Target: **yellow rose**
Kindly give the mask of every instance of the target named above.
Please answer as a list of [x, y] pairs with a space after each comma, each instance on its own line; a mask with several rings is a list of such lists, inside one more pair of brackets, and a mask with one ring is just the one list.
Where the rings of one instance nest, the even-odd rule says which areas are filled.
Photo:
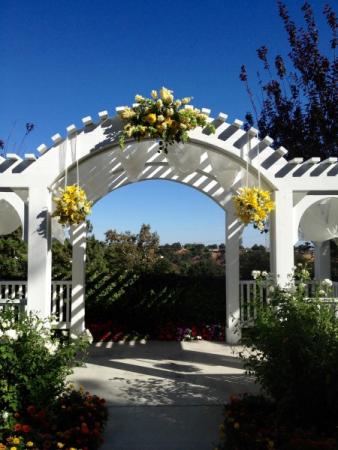
[[132, 109], [128, 108], [127, 108], [120, 112], [120, 117], [123, 119], [129, 119], [135, 116], [137, 114]]
[[12, 443], [16, 445], [19, 444], [20, 444], [20, 438], [16, 437], [14, 437], [12, 441]]
[[186, 97], [181, 100], [181, 101], [183, 105], [189, 104], [189, 103], [192, 99], [192, 97]]
[[151, 92], [151, 96], [153, 99], [157, 99], [158, 95], [157, 91], [156, 90], [152, 90]]
[[27, 446], [29, 448], [34, 446], [34, 443], [32, 441], [28, 441], [26, 444], [26, 448]]
[[151, 113], [147, 115], [146, 118], [147, 122], [151, 124], [154, 124], [157, 120], [156, 114], [152, 113]]
[[162, 134], [164, 130], [166, 127], [163, 122], [162, 124], [158, 124], [156, 127], [157, 132], [160, 134]]
[[160, 123], [164, 121], [165, 120], [163, 115], [158, 115], [157, 118], [157, 122]]
[[173, 98], [172, 91], [171, 91], [164, 87], [162, 87], [162, 89], [160, 91], [160, 95], [163, 102], [168, 104], [169, 103], [173, 102]]
[[165, 122], [168, 127], [172, 127], [171, 126], [173, 122], [173, 120], [171, 118], [167, 118], [165, 121]]
[[136, 95], [135, 97], [135, 101], [138, 103], [142, 102], [144, 99], [144, 97], [140, 95]]

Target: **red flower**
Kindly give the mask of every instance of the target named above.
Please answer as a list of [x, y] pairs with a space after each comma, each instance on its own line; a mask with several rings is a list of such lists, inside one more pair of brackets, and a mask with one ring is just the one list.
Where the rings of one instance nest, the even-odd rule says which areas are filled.
[[38, 417], [41, 419], [45, 418], [46, 413], [44, 412], [46, 411], [42, 410], [38, 412]]
[[13, 430], [17, 432], [20, 431], [21, 431], [21, 424], [18, 423], [14, 425]]
[[83, 434], [87, 434], [89, 433], [89, 429], [86, 423], [82, 423], [81, 426], [81, 431]]
[[34, 405], [31, 405], [27, 407], [27, 410], [28, 414], [33, 415], [36, 411], [36, 409]]
[[28, 425], [22, 425], [22, 430], [24, 433], [28, 433], [30, 430], [30, 426]]

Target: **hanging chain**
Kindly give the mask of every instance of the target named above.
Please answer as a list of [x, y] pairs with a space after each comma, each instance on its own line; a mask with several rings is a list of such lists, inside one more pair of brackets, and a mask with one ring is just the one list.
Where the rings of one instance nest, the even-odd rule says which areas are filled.
[[[261, 178], [260, 167], [260, 163], [258, 166], [258, 188], [261, 189]], [[257, 160], [259, 156], [260, 146], [260, 141], [257, 133], [258, 144], [257, 145]]]
[[61, 164], [59, 165], [64, 168], [65, 172], [64, 181], [64, 189], [67, 185], [67, 179], [68, 175], [67, 166], [67, 142], [68, 141], [64, 140], [61, 145], [61, 149], [60, 154], [62, 158]]
[[248, 149], [246, 156], [246, 187], [249, 187], [249, 155], [251, 152], [251, 140], [249, 136], [249, 131], [247, 131], [247, 151]]
[[77, 134], [75, 134], [75, 136], [71, 138], [70, 142], [71, 144], [71, 146], [72, 160], [76, 162], [76, 185], [79, 186], [79, 165], [77, 157]]

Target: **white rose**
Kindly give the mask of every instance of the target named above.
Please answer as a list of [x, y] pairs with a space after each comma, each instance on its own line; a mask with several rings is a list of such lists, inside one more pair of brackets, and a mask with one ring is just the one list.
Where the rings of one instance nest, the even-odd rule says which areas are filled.
[[255, 271], [254, 269], [251, 274], [253, 279], [257, 279], [261, 274], [261, 272], [259, 271]]
[[269, 292], [272, 293], [276, 290], [275, 289], [274, 286], [269, 286], [268, 289]]
[[333, 282], [329, 279], [324, 279], [321, 284], [326, 287], [331, 287], [333, 286]]
[[4, 332], [4, 336], [9, 337], [7, 338], [14, 340], [15, 342], [18, 338], [18, 334], [17, 331], [13, 329], [9, 329]]
[[58, 344], [56, 343], [50, 342], [52, 341], [49, 341], [45, 342], [45, 347], [51, 355], [54, 355], [58, 349]]
[[264, 271], [261, 273], [262, 277], [266, 278], [268, 276], [268, 272], [266, 271]]
[[321, 290], [318, 291], [318, 295], [322, 297], [326, 296], [326, 292], [325, 291], [321, 289]]
[[299, 283], [299, 285], [298, 285], [300, 289], [303, 289], [301, 290], [305, 289], [306, 285], [305, 283]]
[[84, 336], [90, 344], [93, 343], [93, 337], [89, 329], [85, 329], [83, 333]]

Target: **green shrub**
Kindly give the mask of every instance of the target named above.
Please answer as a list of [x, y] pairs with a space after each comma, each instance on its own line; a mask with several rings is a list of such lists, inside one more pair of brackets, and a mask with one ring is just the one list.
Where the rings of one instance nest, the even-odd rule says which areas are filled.
[[225, 317], [225, 288], [224, 277], [206, 276], [184, 276], [179, 274], [143, 273], [125, 273], [101, 274], [87, 281], [86, 302], [86, 323], [93, 323], [105, 322], [110, 319], [115, 323], [121, 325], [126, 331], [136, 331], [147, 334], [151, 333], [156, 329], [169, 323], [188, 326], [212, 323], [224, 323]]
[[224, 410], [224, 422], [219, 426], [220, 441], [215, 450], [329, 450], [337, 450], [337, 433], [329, 433], [319, 432], [313, 428], [307, 427], [302, 428], [294, 424], [286, 425], [280, 422], [276, 409], [276, 403], [261, 396], [245, 395], [241, 397], [232, 397]]
[[86, 337], [75, 338], [69, 342], [63, 342], [55, 337], [55, 333], [52, 329], [53, 322], [49, 319], [41, 319], [34, 314], [24, 315], [18, 318], [12, 310], [8, 308], [0, 312], [0, 412], [0, 425], [6, 425], [7, 418], [16, 411], [23, 409], [27, 406], [33, 404], [38, 408], [49, 407], [65, 389], [66, 383], [66, 378], [72, 371], [71, 367], [78, 363], [78, 353], [86, 348]]
[[257, 305], [258, 315], [253, 327], [247, 330], [242, 343], [249, 348], [249, 352], [244, 351], [241, 355], [244, 360], [246, 369], [254, 375], [266, 394], [276, 403], [277, 413], [281, 421], [324, 430], [332, 430], [338, 425], [338, 320], [335, 312], [318, 295], [329, 295], [329, 280], [320, 287], [316, 298], [309, 299], [306, 295], [306, 282], [309, 274], [305, 268], [298, 267], [294, 274], [289, 287], [285, 289], [272, 285], [268, 287], [270, 297], [267, 306]]

